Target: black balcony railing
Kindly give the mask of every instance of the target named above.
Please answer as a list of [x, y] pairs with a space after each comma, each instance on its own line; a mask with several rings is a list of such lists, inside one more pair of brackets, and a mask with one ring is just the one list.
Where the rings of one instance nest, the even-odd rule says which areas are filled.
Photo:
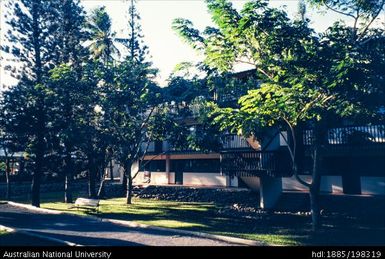
[[290, 161], [287, 156], [286, 153], [278, 151], [246, 151], [242, 152], [234, 151], [227, 152], [221, 152], [221, 173], [226, 175], [241, 176], [245, 177], [248, 176], [261, 176], [265, 175], [274, 177], [291, 176], [291, 169]]
[[[355, 145], [372, 144], [385, 143], [385, 125], [369, 125], [365, 126], [348, 126], [328, 129], [327, 138], [326, 142], [330, 145]], [[311, 145], [314, 139], [312, 130], [304, 130], [303, 135], [303, 141], [304, 145]]]
[[222, 136], [222, 149], [226, 150], [229, 149], [251, 149], [251, 147], [247, 141], [246, 139], [241, 136], [236, 135], [232, 134], [226, 134]]

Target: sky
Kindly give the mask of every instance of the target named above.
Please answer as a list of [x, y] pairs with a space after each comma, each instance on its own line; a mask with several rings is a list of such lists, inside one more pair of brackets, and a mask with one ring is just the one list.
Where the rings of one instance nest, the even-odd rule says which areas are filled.
[[[212, 25], [210, 16], [203, 0], [137, 0], [137, 8], [141, 17], [141, 24], [144, 36], [144, 40], [150, 51], [151, 59], [154, 65], [160, 72], [157, 80], [160, 85], [166, 85], [168, 77], [178, 63], [185, 62], [196, 62], [203, 59], [200, 55], [189, 46], [181, 40], [171, 28], [172, 22], [175, 18], [185, 18], [190, 20], [194, 23], [195, 27], [202, 30], [208, 25]], [[127, 13], [129, 5], [129, 1], [119, 0], [80, 0], [86, 11], [88, 11], [98, 6], [105, 6], [112, 19], [113, 24], [113, 28], [117, 33], [118, 38], [127, 36]], [[320, 14], [308, 8], [308, 16], [313, 21], [311, 25], [318, 31], [323, 31], [335, 21], [344, 18], [334, 13], [328, 13]], [[270, 0], [271, 6], [285, 8], [291, 17], [297, 13], [298, 0]], [[15, 82], [1, 70], [0, 77], [4, 84], [11, 84]], [[233, 3], [236, 8], [240, 8], [247, 0], [232, 0]], [[5, 29], [4, 19], [1, 19], [0, 24]], [[8, 0], [0, 0], [3, 2]]]

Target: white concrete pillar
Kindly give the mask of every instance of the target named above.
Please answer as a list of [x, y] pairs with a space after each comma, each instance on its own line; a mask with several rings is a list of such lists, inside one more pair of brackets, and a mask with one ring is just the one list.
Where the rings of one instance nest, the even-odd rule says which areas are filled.
[[260, 177], [260, 207], [264, 209], [269, 209], [274, 208], [282, 192], [282, 178], [279, 177], [275, 178], [267, 176], [262, 176], [264, 177]]

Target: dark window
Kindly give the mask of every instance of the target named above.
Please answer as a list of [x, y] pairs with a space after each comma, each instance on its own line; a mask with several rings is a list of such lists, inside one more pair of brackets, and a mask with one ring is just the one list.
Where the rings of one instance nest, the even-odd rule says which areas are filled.
[[186, 172], [216, 172], [216, 173], [220, 171], [220, 160], [218, 159], [188, 159], [184, 160], [172, 160], [171, 163], [171, 171], [174, 172], [177, 170], [177, 166], [181, 171]]
[[154, 146], [155, 144], [154, 150], [155, 148], [155, 153], [161, 153], [162, 151], [163, 141], [155, 141]]
[[141, 166], [140, 171], [160, 172], [165, 172], [166, 170], [166, 161], [164, 160], [158, 160], [148, 161], [144, 160], [146, 161], [141, 161]]

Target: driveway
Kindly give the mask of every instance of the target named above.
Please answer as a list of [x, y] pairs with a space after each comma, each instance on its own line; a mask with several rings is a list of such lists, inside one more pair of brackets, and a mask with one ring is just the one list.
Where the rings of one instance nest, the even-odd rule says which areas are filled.
[[238, 245], [229, 242], [200, 237], [192, 235], [176, 233], [171, 230], [154, 229], [152, 228], [131, 227], [104, 221], [89, 217], [84, 217], [66, 214], [53, 214], [48, 212], [32, 210], [8, 204], [0, 204], [0, 225], [2, 225], [31, 233], [53, 238], [85, 246], [140, 246], [144, 245], [149, 246], [225, 246]]

